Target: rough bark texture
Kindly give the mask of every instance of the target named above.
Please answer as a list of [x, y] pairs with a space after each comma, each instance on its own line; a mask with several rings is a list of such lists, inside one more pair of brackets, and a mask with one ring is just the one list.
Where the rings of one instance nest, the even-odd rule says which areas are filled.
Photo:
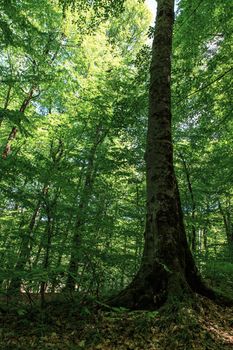
[[116, 306], [125, 306], [132, 309], [153, 309], [159, 307], [166, 301], [186, 299], [196, 292], [216, 299], [215, 293], [206, 286], [198, 273], [195, 263], [188, 245], [185, 232], [178, 188], [173, 165], [173, 149], [171, 131], [171, 65], [172, 43], [172, 33], [174, 17], [174, 0], [158, 0], [156, 24], [152, 51], [151, 74], [149, 97], [149, 110], [146, 155], [147, 209], [144, 250], [140, 269], [130, 285], [118, 295], [110, 300], [110, 304]]

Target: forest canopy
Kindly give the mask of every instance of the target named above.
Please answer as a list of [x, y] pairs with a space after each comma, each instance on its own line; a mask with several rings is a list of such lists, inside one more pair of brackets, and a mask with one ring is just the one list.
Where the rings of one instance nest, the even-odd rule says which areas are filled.
[[[156, 37], [160, 21], [158, 12], [155, 28], [151, 26], [152, 15], [145, 1], [131, 0], [122, 1], [46, 0], [3, 0], [0, 4], [1, 57], [0, 62], [0, 180], [0, 257], [0, 286], [3, 296], [18, 293], [39, 294], [44, 301], [49, 293], [73, 292], [94, 297], [98, 300], [126, 289], [140, 269], [145, 252], [144, 238], [149, 240], [148, 227], [148, 149], [148, 133], [152, 94], [153, 55], [152, 38]], [[232, 204], [233, 187], [232, 176], [233, 170], [232, 65], [232, 0], [198, 1], [179, 0], [176, 4], [172, 36], [171, 73], [168, 77], [173, 148], [174, 179], [177, 179], [187, 245], [195, 265], [210, 287], [217, 288], [230, 297], [233, 291], [233, 223]], [[165, 77], [156, 75], [158, 90]], [[151, 188], [157, 191], [161, 182], [156, 182]], [[171, 267], [161, 262], [168, 275]], [[158, 4], [165, 13], [164, 1], [160, 0]], [[151, 136], [157, 130], [152, 122]], [[162, 120], [159, 128], [166, 127]]]

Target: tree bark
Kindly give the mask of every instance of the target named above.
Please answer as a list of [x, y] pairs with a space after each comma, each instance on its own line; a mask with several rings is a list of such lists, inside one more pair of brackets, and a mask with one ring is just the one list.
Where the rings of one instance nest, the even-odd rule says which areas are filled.
[[[46, 241], [44, 245], [44, 255], [42, 265], [43, 270], [47, 272], [49, 268], [50, 264], [50, 255], [52, 247], [52, 238], [54, 230], [54, 227], [56, 215], [56, 210], [58, 198], [59, 198], [60, 190], [61, 189], [57, 188], [53, 199], [49, 200], [49, 197], [45, 202], [45, 208], [47, 219], [47, 223], [45, 232], [46, 236]], [[47, 286], [47, 281], [43, 280], [40, 285], [41, 305], [43, 307], [45, 303], [45, 294]]]
[[[21, 281], [20, 273], [24, 270], [30, 258], [31, 248], [32, 250], [31, 244], [36, 223], [36, 221], [41, 210], [42, 204], [44, 200], [47, 211], [49, 206], [46, 206], [46, 197], [48, 196], [49, 186], [50, 181], [48, 179], [41, 190], [40, 197], [35, 208], [33, 213], [28, 227], [28, 231], [23, 235], [22, 239], [20, 252], [18, 260], [15, 267], [15, 270], [18, 275], [12, 279], [9, 288], [9, 293], [16, 293], [20, 291]], [[63, 155], [64, 149], [63, 140], [59, 139], [57, 147], [54, 143], [54, 141], [51, 142], [50, 149], [50, 156], [52, 162], [50, 172], [54, 172], [58, 167]], [[48, 238], [47, 250], [48, 248], [47, 254], [49, 254], [50, 247], [51, 243], [51, 231], [50, 218], [48, 217], [47, 240]], [[37, 256], [38, 258], [43, 245], [40, 245], [39, 250]], [[57, 197], [54, 200], [54, 206], [56, 203]]]
[[[5, 101], [3, 109], [6, 110], [8, 107], [10, 101], [10, 97], [12, 89], [12, 85], [9, 85], [8, 88]], [[0, 118], [0, 128], [2, 125], [3, 119], [4, 119], [3, 115], [1, 115]]]
[[[34, 96], [34, 92], [38, 89], [39, 85], [39, 84], [36, 83], [32, 85], [23, 101], [19, 111], [23, 115], [25, 111], [30, 104], [32, 99], [33, 99], [38, 96], [39, 96], [40, 92], [38, 95]], [[2, 156], [3, 159], [7, 159], [7, 158], [11, 152], [11, 145], [14, 140], [16, 137], [18, 132], [18, 128], [15, 126], [13, 126], [11, 131], [8, 137]], [[48, 56], [49, 58], [50, 46], [53, 39], [52, 36], [49, 36], [48, 42], [43, 52], [43, 56], [45, 60]], [[9, 100], [12, 86], [9, 86], [5, 103], [4, 109], [6, 109], [9, 103]], [[60, 44], [50, 60], [52, 62], [56, 59], [60, 49]], [[36, 65], [36, 61], [34, 60], [33, 59], [33, 63], [34, 67]], [[64, 37], [64, 34], [62, 32], [61, 39], [61, 41]], [[1, 126], [2, 120], [0, 117], [0, 128]], [[19, 122], [21, 123], [21, 119]]]
[[231, 217], [231, 204], [229, 199], [227, 199], [226, 202], [226, 206], [225, 211], [219, 199], [218, 202], [218, 204], [219, 210], [223, 218], [224, 225], [226, 234], [226, 237], [229, 249], [232, 251], [233, 243], [233, 227]]
[[106, 136], [107, 132], [101, 128], [101, 124], [97, 126], [95, 138], [94, 142], [90, 150], [89, 155], [87, 161], [87, 166], [82, 194], [81, 194], [76, 218], [75, 222], [74, 233], [72, 242], [71, 253], [68, 269], [68, 275], [66, 283], [66, 289], [72, 292], [75, 291], [76, 282], [76, 278], [78, 271], [80, 260], [80, 258], [82, 235], [81, 233], [85, 224], [87, 217], [87, 210], [94, 183], [95, 173], [95, 159], [97, 150], [99, 145], [103, 143]]
[[[2, 154], [2, 158], [5, 159], [7, 158], [11, 151], [11, 145], [13, 141], [16, 137], [18, 132], [18, 128], [15, 126], [13, 126], [11, 131], [8, 137], [7, 142], [4, 148], [4, 150]], [[23, 114], [33, 98], [33, 95], [35, 88], [36, 87], [32, 86], [29, 91], [22, 104], [19, 110], [19, 112]]]
[[[20, 292], [21, 282], [20, 272], [22, 272], [25, 268], [30, 256], [31, 249], [30, 245], [32, 240], [37, 217], [38, 217], [41, 207], [41, 197], [38, 201], [36, 206], [32, 214], [32, 216], [29, 223], [27, 232], [23, 234], [19, 256], [15, 267], [15, 271], [18, 275], [12, 279], [9, 286], [8, 290], [10, 294], [13, 293], [18, 293]], [[40, 194], [44, 195], [48, 189], [45, 184]]]
[[116, 306], [123, 306], [133, 309], [154, 309], [159, 307], [167, 301], [178, 300], [185, 300], [197, 292], [215, 299], [216, 294], [205, 285], [198, 272], [186, 238], [179, 193], [173, 163], [173, 150], [171, 130], [171, 69], [172, 35], [174, 16], [174, 0], [158, 0], [156, 23], [152, 52], [152, 59], [150, 73], [149, 108], [146, 154], [146, 173], [147, 193], [145, 239], [144, 250], [141, 265], [138, 272], [128, 287], [110, 300], [109, 304]]
[[190, 178], [190, 171], [185, 159], [182, 153], [179, 152], [179, 155], [181, 159], [183, 166], [187, 182], [187, 184], [191, 201], [191, 218], [192, 222], [191, 225], [191, 233], [190, 238], [192, 251], [195, 252], [196, 250], [196, 229], [195, 225], [196, 211], [196, 205], [195, 201], [194, 196], [192, 185]]

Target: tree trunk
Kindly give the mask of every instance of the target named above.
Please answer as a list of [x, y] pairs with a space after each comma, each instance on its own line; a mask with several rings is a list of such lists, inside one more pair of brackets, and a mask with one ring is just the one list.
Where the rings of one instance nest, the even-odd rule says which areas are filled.
[[[20, 251], [18, 260], [15, 267], [15, 271], [18, 275], [12, 279], [10, 283], [9, 289], [9, 293], [16, 293], [20, 292], [21, 283], [21, 279], [20, 274], [25, 268], [30, 256], [31, 247], [30, 246], [33, 237], [34, 229], [36, 222], [41, 206], [41, 199], [39, 199], [31, 217], [27, 232], [23, 234]], [[43, 195], [46, 193], [47, 189], [46, 185], [44, 185], [41, 193]]]
[[[13, 141], [16, 137], [18, 132], [18, 128], [15, 126], [13, 126], [11, 131], [8, 137], [7, 142], [5, 146], [4, 150], [2, 154], [2, 158], [5, 159], [7, 158], [11, 151], [11, 145]], [[19, 112], [23, 114], [33, 98], [33, 94], [35, 89], [35, 86], [32, 86], [29, 91], [22, 104], [19, 110]]]
[[182, 300], [192, 295], [192, 291], [215, 298], [215, 294], [203, 282], [198, 272], [187, 242], [183, 220], [179, 193], [173, 165], [173, 149], [171, 133], [171, 69], [172, 35], [174, 16], [174, 0], [158, 0], [156, 25], [152, 50], [152, 58], [150, 74], [149, 111], [146, 153], [145, 157], [146, 161], [147, 202], [146, 209], [145, 245], [140, 269], [131, 283], [128, 287], [110, 300], [110, 304], [116, 306], [125, 306], [131, 309], [153, 309], [162, 305], [165, 301]]
[[[5, 101], [3, 109], [6, 110], [8, 107], [10, 101], [10, 97], [12, 89], [12, 85], [9, 85], [8, 88]], [[0, 118], [0, 128], [2, 125], [3, 119], [4, 119], [3, 115], [1, 115]]]
[[183, 166], [187, 182], [187, 184], [191, 201], [191, 236], [191, 248], [194, 253], [196, 250], [196, 229], [195, 225], [196, 213], [196, 205], [195, 201], [194, 196], [192, 185], [190, 178], [190, 171], [185, 159], [182, 153], [179, 152], [179, 155], [181, 159]]
[[224, 224], [224, 226], [226, 234], [226, 238], [228, 250], [229, 257], [232, 261], [233, 242], [233, 226], [231, 216], [231, 205], [230, 196], [228, 199], [226, 196], [226, 200], [225, 207], [224, 209], [219, 199], [218, 202], [218, 204], [219, 210], [222, 216]]
[[98, 125], [96, 131], [95, 139], [87, 160], [87, 166], [83, 190], [79, 200], [78, 210], [75, 222], [74, 233], [71, 250], [71, 254], [67, 273], [68, 273], [66, 284], [66, 289], [72, 292], [75, 290], [76, 278], [80, 261], [81, 243], [82, 238], [81, 233], [86, 220], [87, 214], [86, 214], [88, 206], [94, 183], [95, 171], [95, 159], [98, 146], [105, 140], [106, 132], [101, 130], [101, 125]]
[[[45, 233], [46, 240], [44, 248], [45, 251], [44, 254], [42, 266], [43, 270], [47, 272], [48, 269], [50, 264], [50, 254], [52, 246], [52, 237], [54, 229], [54, 225], [56, 206], [58, 197], [59, 189], [55, 195], [55, 199], [50, 202], [52, 203], [47, 202], [46, 205], [47, 223]], [[41, 305], [43, 307], [45, 303], [45, 294], [47, 286], [47, 281], [43, 280], [40, 285]]]
[[224, 212], [224, 210], [220, 201], [221, 200], [218, 200], [218, 204], [219, 210], [223, 218], [224, 225], [225, 229], [227, 242], [229, 247], [232, 248], [233, 242], [233, 228], [231, 220], [230, 209], [231, 209], [229, 201], [227, 204], [226, 202], [226, 208]]
[[[31, 102], [31, 100], [38, 96], [39, 96], [40, 92], [37, 96], [34, 96], [34, 92], [38, 89], [39, 85], [38, 83], [32, 85], [23, 101], [19, 111], [23, 115], [25, 111]], [[3, 159], [7, 159], [7, 158], [11, 152], [11, 147], [12, 143], [16, 137], [18, 132], [18, 127], [14, 126], [11, 131], [8, 137], [2, 156]], [[49, 36], [48, 42], [44, 49], [43, 54], [44, 59], [45, 61], [48, 56], [49, 58], [50, 47], [51, 43], [53, 40], [52, 36]], [[4, 109], [6, 109], [9, 103], [9, 100], [12, 86], [9, 86], [5, 103]], [[56, 59], [60, 49], [60, 45], [59, 45], [56, 50], [53, 54], [52, 58], [50, 59], [52, 63], [55, 59]], [[62, 32], [61, 39], [61, 41], [64, 37], [64, 34]], [[0, 128], [1, 126], [2, 120], [0, 117]], [[37, 63], [36, 62], [35, 59], [33, 65]], [[21, 123], [21, 120], [18, 122]]]

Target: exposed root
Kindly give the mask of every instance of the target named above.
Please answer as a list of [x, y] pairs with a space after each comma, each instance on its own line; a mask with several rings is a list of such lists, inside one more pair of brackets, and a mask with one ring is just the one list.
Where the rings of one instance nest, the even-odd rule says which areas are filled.
[[[165, 301], [167, 297], [166, 293], [167, 289], [168, 279], [168, 272], [162, 266], [157, 263], [155, 263], [153, 268], [149, 267], [145, 267], [140, 270], [128, 287], [121, 291], [118, 295], [114, 296], [108, 300], [108, 304], [112, 306], [123, 306], [133, 310], [153, 310], [159, 308]], [[153, 277], [156, 276], [156, 279]]]
[[160, 263], [155, 263], [152, 269], [145, 268], [140, 270], [131, 283], [117, 295], [112, 297], [107, 301], [108, 305], [116, 307], [125, 307], [132, 310], [154, 310], [158, 309], [165, 304], [172, 304], [174, 300], [178, 303], [189, 300], [195, 300], [195, 295], [198, 294], [205, 297], [222, 306], [233, 306], [233, 300], [216, 291], [209, 287], [203, 280], [200, 275], [197, 274], [195, 279], [192, 280], [192, 284], [184, 277], [182, 273], [178, 273], [167, 271]]

